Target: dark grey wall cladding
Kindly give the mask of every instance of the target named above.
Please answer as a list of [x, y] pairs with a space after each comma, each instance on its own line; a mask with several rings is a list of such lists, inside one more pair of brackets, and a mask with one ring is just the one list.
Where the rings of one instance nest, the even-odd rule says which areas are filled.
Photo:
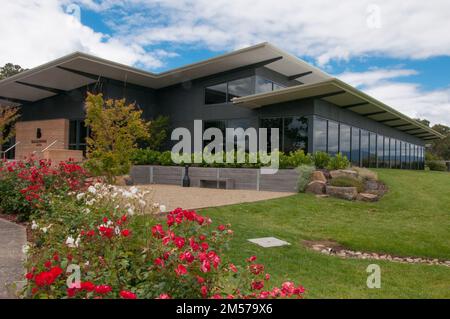
[[315, 115], [331, 120], [333, 120], [363, 129], [382, 135], [402, 140], [411, 143], [423, 146], [425, 145], [425, 141], [421, 139], [408, 134], [404, 133], [399, 130], [395, 129], [366, 117], [360, 115], [349, 110], [343, 109], [329, 102], [322, 100], [315, 100], [314, 111]]
[[102, 92], [106, 98], [124, 98], [130, 103], [135, 103], [143, 112], [144, 118], [149, 119], [157, 115], [155, 92], [154, 90], [130, 84], [104, 79], [104, 83], [94, 84], [67, 92], [32, 103], [24, 104], [21, 108], [21, 121], [26, 121], [56, 119], [62, 118], [69, 119], [82, 119], [85, 117], [84, 106], [87, 92]]
[[[218, 178], [225, 179], [233, 179], [235, 189], [286, 192], [297, 192], [297, 187], [298, 173], [292, 169], [279, 170], [276, 174], [270, 175], [264, 175], [259, 173], [259, 169], [231, 168], [204, 168], [190, 167], [189, 172], [192, 187], [200, 187], [200, 179], [214, 179]], [[142, 166], [133, 166], [130, 173], [133, 180], [134, 184], [155, 184], [182, 185], [182, 180], [184, 176], [184, 167], [160, 166]]]

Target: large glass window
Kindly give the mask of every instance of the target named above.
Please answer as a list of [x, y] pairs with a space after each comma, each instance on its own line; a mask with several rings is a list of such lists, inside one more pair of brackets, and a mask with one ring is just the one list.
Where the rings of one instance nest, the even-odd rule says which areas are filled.
[[388, 137], [384, 137], [384, 156], [383, 167], [385, 168], [389, 168], [390, 166], [390, 138]]
[[405, 169], [407, 168], [407, 144], [406, 142], [402, 142], [402, 157], [401, 155], [402, 161], [402, 168]]
[[313, 136], [314, 142], [313, 141], [314, 148], [314, 152], [320, 151], [327, 152], [327, 121], [323, 119], [318, 118], [314, 118], [314, 132]]
[[328, 121], [328, 133], [327, 131], [328, 137], [328, 153], [331, 155], [335, 155], [338, 153], [339, 149], [339, 124], [336, 122], [332, 121]]
[[85, 125], [84, 121], [80, 120], [71, 120], [69, 123], [69, 149], [74, 150], [82, 150], [84, 153], [86, 150], [86, 139], [89, 135], [89, 128], [85, 126]]
[[260, 124], [260, 128], [267, 128], [267, 135], [268, 151], [269, 153], [272, 149], [271, 140], [271, 128], [278, 128], [279, 130], [280, 141], [279, 144], [280, 149], [282, 148], [281, 141], [281, 136], [283, 129], [283, 119], [281, 118], [270, 118], [268, 119], [261, 119]]
[[211, 86], [205, 88], [205, 104], [211, 104], [226, 103], [227, 99], [227, 83], [223, 83]]
[[391, 138], [390, 141], [390, 163], [389, 167], [394, 168], [395, 168], [396, 158], [396, 152], [395, 148], [396, 144], [396, 140]]
[[351, 154], [351, 160], [352, 164], [356, 166], [360, 166], [360, 130], [357, 128], [352, 127], [351, 130], [351, 137], [352, 135], [351, 142], [351, 147], [352, 145]]
[[361, 158], [362, 166], [365, 167], [369, 167], [369, 132], [365, 131], [366, 130], [361, 130]]
[[383, 167], [384, 153], [384, 137], [381, 135], [377, 135], [377, 167]]
[[255, 91], [257, 93], [269, 92], [273, 91], [273, 82], [262, 77], [258, 76], [256, 76]]
[[401, 141], [397, 140], [396, 141], [396, 157], [395, 168], [399, 169], [400, 167], [401, 169]]
[[339, 138], [339, 152], [340, 152], [350, 160], [351, 158], [350, 149], [351, 151], [351, 130], [350, 126], [342, 124], [340, 125]]
[[302, 149], [306, 152], [308, 148], [308, 119], [305, 117], [290, 117], [288, 118], [284, 118], [283, 141], [283, 152], [287, 153], [301, 149]]
[[248, 78], [244, 78], [228, 82], [228, 101], [232, 101], [233, 98], [236, 98], [249, 95], [253, 93], [252, 86], [252, 78], [250, 77], [246, 77]]
[[369, 167], [376, 167], [377, 161], [377, 144], [376, 146], [377, 141], [377, 137], [375, 133], [369, 133]]

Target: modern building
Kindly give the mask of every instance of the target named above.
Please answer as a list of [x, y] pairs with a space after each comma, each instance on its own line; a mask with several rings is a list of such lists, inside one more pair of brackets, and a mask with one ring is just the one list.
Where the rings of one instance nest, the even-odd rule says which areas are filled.
[[6, 79], [0, 82], [0, 103], [20, 106], [22, 115], [16, 131], [16, 142], [20, 142], [15, 151], [15, 158], [21, 158], [50, 146], [55, 148], [83, 150], [88, 132], [84, 125], [84, 103], [87, 91], [102, 92], [107, 98], [125, 98], [130, 102], [135, 102], [141, 108], [146, 119], [152, 119], [159, 115], [168, 115], [172, 126], [193, 129], [194, 119], [204, 120], [204, 130], [208, 127], [280, 128], [280, 148], [285, 152], [302, 149], [308, 152], [324, 151], [333, 154], [340, 152], [347, 156], [354, 165], [370, 167], [384, 167], [421, 169], [424, 165], [424, 146], [429, 140], [443, 138], [441, 134], [337, 79], [268, 43], [263, 43], [210, 59], [158, 74], [148, 72], [82, 53], [74, 53]]

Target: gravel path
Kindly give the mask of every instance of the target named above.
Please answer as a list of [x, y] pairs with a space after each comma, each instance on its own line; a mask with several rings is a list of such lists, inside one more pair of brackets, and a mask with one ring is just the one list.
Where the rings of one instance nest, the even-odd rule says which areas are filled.
[[22, 246], [26, 244], [26, 231], [25, 227], [0, 219], [0, 299], [13, 298], [10, 293], [8, 293], [7, 285], [17, 281], [23, 280], [24, 271], [22, 263], [24, 258], [22, 251]]
[[150, 190], [153, 194], [153, 201], [166, 206], [168, 211], [180, 207], [186, 209], [196, 209], [201, 208], [222, 206], [248, 202], [253, 202], [277, 198], [293, 195], [293, 193], [279, 192], [271, 192], [251, 190], [230, 190], [203, 188], [192, 187], [188, 188], [184, 188], [179, 186], [153, 184], [155, 185], [141, 186], [137, 187], [141, 189]]

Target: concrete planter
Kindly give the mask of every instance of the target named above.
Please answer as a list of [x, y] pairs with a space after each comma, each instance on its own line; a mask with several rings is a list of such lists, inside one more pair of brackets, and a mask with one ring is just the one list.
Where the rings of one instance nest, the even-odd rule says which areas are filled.
[[[189, 170], [189, 175], [192, 187], [200, 187], [201, 180], [226, 179], [233, 179], [234, 189], [286, 192], [298, 192], [298, 174], [295, 169], [283, 169], [272, 175], [261, 174], [259, 169], [235, 168], [214, 168], [192, 167]], [[174, 166], [137, 165], [132, 167], [130, 174], [134, 184], [155, 184], [182, 185], [182, 181], [184, 176], [184, 167]]]

